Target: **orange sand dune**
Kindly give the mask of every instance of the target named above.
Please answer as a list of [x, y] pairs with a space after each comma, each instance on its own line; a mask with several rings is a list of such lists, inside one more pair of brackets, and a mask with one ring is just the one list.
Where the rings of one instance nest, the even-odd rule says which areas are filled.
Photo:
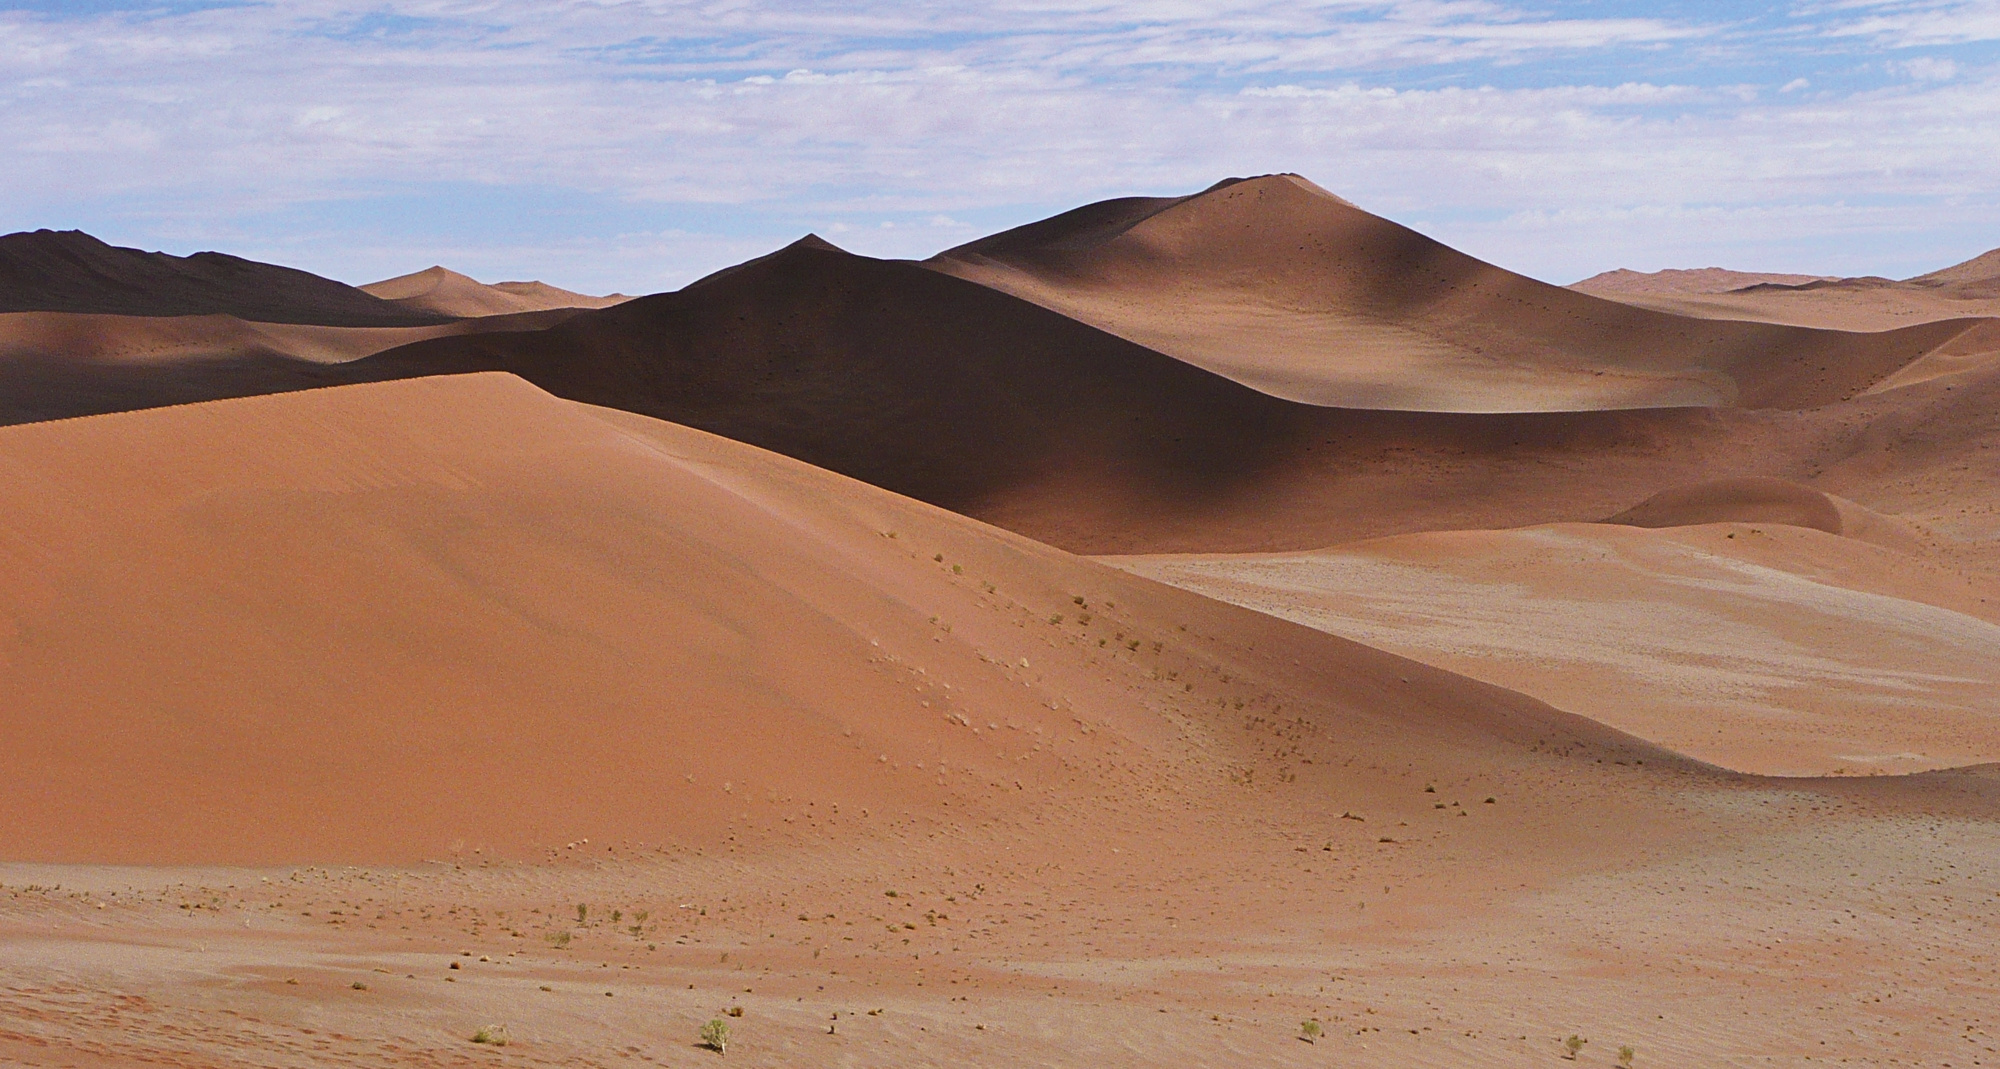
[[1369, 755], [1372, 762], [1533, 762], [1535, 748], [1673, 762], [1665, 753], [1515, 695], [1281, 622], [1154, 585], [767, 453], [665, 423], [563, 403], [511, 377], [486, 375], [350, 387], [0, 430], [1, 571], [0, 694], [0, 858], [144, 863], [416, 859], [464, 848], [520, 858], [579, 840], [718, 846], [782, 816], [831, 834], [921, 817], [974, 823], [1024, 807], [1080, 804], [1121, 783], [1227, 782], [1226, 770], [1259, 762], [1235, 725], [1278, 715], [1312, 735], [1315, 752]]
[[505, 282], [488, 285], [438, 265], [425, 270], [358, 287], [371, 295], [412, 310], [456, 317], [477, 317], [562, 309], [592, 309], [609, 307], [630, 299], [622, 294], [599, 297], [576, 293], [538, 282]]
[[1808, 408], [1853, 396], [1971, 326], [1937, 323], [1878, 336], [1672, 317], [1546, 284], [1488, 265], [1356, 207], [1294, 175], [1224, 182], [1194, 197], [1108, 201], [961, 246], [925, 262], [934, 269], [989, 285], [1278, 396], [1328, 406], [1456, 412], [1565, 411], [1679, 406]]
[[[1655, 498], [1612, 525], [1563, 525], [1500, 531], [1412, 534], [1307, 553], [1279, 555], [1115, 558], [1130, 570], [1534, 695], [1558, 706], [1727, 767], [1777, 775], [1873, 774], [1991, 762], [2000, 757], [2000, 595], [1925, 560], [1823, 530], [1842, 521], [1830, 502], [1744, 482]], [[1621, 524], [1660, 525], [1675, 510], [1685, 519], [1765, 511], [1772, 519], [1643, 530]]]

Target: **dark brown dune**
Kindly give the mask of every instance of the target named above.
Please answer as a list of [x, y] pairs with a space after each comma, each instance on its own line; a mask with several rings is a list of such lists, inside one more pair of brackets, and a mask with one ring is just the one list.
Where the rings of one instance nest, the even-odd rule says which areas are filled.
[[1784, 451], [1738, 451], [1738, 424], [1753, 438], [1764, 433], [1755, 417], [1698, 409], [1483, 415], [1331, 409], [1276, 398], [997, 291], [910, 264], [853, 256], [814, 238], [671, 293], [580, 316], [547, 331], [432, 340], [350, 364], [351, 374], [379, 378], [485, 370], [511, 371], [562, 397], [656, 416], [766, 448], [1080, 552], [1291, 549], [1433, 526], [1498, 526], [1599, 518], [1658, 488], [1739, 466], [1789, 473], [1797, 466]]
[[42, 311], [137, 316], [229, 315], [256, 322], [357, 327], [418, 326], [446, 322], [449, 316], [401, 307], [335, 281], [294, 269], [207, 251], [184, 257], [112, 246], [79, 231], [39, 231], [0, 236], [0, 312]]
[[954, 248], [926, 262], [932, 268], [994, 287], [1277, 395], [1341, 407], [1473, 412], [1567, 411], [1678, 406], [1808, 408], [1850, 398], [1971, 325], [1936, 323], [1875, 335], [1688, 318], [1660, 313], [1541, 283], [1475, 259], [1350, 204], [1295, 175], [1228, 181], [1192, 197], [1109, 201]]
[[333, 366], [420, 339], [485, 331], [540, 329], [574, 315], [574, 309], [453, 320], [423, 327], [350, 327], [257, 323], [222, 315], [149, 317], [46, 312], [0, 313], [0, 425], [61, 419], [332, 385], [351, 380]]

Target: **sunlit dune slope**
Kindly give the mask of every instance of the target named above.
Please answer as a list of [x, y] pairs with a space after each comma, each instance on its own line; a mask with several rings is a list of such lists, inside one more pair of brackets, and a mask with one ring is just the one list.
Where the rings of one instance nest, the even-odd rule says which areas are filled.
[[486, 284], [438, 265], [418, 272], [365, 285], [359, 288], [378, 298], [415, 311], [458, 317], [477, 317], [563, 309], [591, 309], [609, 307], [628, 299], [622, 295], [598, 297], [577, 293], [535, 281]]
[[[1648, 530], [1619, 525], [1573, 525], [1406, 535], [1294, 555], [1120, 558], [1124, 568], [1512, 688], [1726, 767], [1776, 775], [1877, 774], [2000, 760], [2000, 597], [1934, 562], [1817, 529], [1762, 520]], [[1837, 520], [1837, 515], [1808, 515], [1802, 500], [1788, 503], [1806, 521]], [[1645, 510], [1660, 520], [1669, 504], [1654, 501]], [[1736, 511], [1758, 502], [1739, 492]]]
[[1340, 407], [1462, 412], [1564, 411], [1682, 406], [1809, 408], [1857, 394], [1970, 326], [1935, 322], [1891, 334], [1865, 336], [1792, 327], [1697, 320], [1655, 312], [1539, 282], [1482, 262], [1363, 210], [1292, 174], [1225, 182], [1192, 197], [1109, 201], [970, 243], [925, 261], [929, 267], [1000, 289], [1284, 398]]
[[398, 306], [344, 284], [294, 269], [212, 252], [183, 257], [112, 246], [81, 232], [40, 231], [0, 236], [0, 312], [42, 311], [143, 316], [228, 315], [256, 322], [364, 327], [416, 326], [442, 322], [448, 317]]
[[1412, 799], [1408, 777], [1631, 759], [1671, 768], [1670, 755], [1520, 696], [1290, 624], [1172, 590], [758, 450], [674, 425], [559, 401], [510, 376], [479, 375], [346, 387], [0, 430], [0, 730], [0, 858], [145, 862], [410, 859], [458, 849], [517, 857], [580, 840], [701, 845], [772, 831], [861, 836], [909, 819], [966, 822], [1022, 806], [1079, 807], [1113, 795], [1226, 788], [1231, 768], [1341, 781], [1363, 799], [1391, 778]]

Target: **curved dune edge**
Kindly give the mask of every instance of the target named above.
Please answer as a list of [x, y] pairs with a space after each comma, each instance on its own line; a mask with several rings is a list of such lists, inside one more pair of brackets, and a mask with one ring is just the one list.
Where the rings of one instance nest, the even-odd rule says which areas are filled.
[[0, 430], [0, 493], [10, 520], [0, 537], [0, 664], [6, 665], [0, 788], [0, 859], [136, 864], [410, 860], [450, 855], [533, 858], [580, 840], [712, 847], [788, 833], [867, 837], [901, 821], [969, 823], [1031, 809], [1083, 811], [1151, 794], [1221, 806], [1235, 780], [1318, 783], [1384, 805], [1422, 776], [1609, 776], [1615, 761], [1642, 761], [1662, 776], [1695, 767], [1654, 746], [1501, 689], [1137, 578], [749, 447], [658, 421], [561, 402], [508, 375], [471, 375], [319, 390]]
[[1904, 553], [1922, 552], [1924, 537], [1909, 522], [1879, 513], [1855, 502], [1784, 479], [1766, 476], [1746, 476], [1702, 482], [1663, 490], [1631, 508], [1605, 519], [1604, 523], [1647, 528], [1684, 527], [1719, 523], [1780, 524], [1807, 528], [1867, 542]]

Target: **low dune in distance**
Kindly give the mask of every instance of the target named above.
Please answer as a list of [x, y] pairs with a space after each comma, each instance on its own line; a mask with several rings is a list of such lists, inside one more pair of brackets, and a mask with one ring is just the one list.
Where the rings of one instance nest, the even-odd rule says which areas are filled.
[[1621, 270], [1609, 272], [1572, 284], [1572, 289], [1671, 314], [1710, 319], [1741, 320], [1850, 331], [1885, 331], [1938, 320], [2000, 317], [2000, 250], [1994, 250], [1959, 264], [1902, 281], [1879, 277], [1852, 278], [1760, 275], [1712, 269], [1642, 273]]
[[1607, 271], [1571, 284], [1567, 288], [1596, 296], [1618, 299], [1628, 295], [1659, 296], [1685, 296], [1725, 294], [1759, 284], [1800, 285], [1811, 282], [1832, 280], [1833, 276], [1738, 271], [1714, 267], [1694, 269], [1667, 269], [1651, 272], [1639, 272], [1626, 269]]
[[543, 329], [576, 313], [572, 309], [456, 320], [417, 327], [346, 327], [252, 322], [225, 315], [128, 316], [46, 312], [0, 313], [0, 425], [70, 418], [333, 385], [348, 381], [337, 366], [422, 339], [490, 331]]
[[609, 307], [630, 299], [619, 293], [601, 298], [573, 292], [536, 281], [486, 284], [438, 265], [421, 271], [364, 285], [358, 288], [374, 296], [413, 311], [458, 317], [478, 317], [566, 309], [593, 309]]
[[110, 245], [80, 231], [38, 231], [0, 236], [0, 312], [58, 312], [136, 316], [191, 316], [228, 315], [255, 322], [357, 327], [421, 326], [444, 322], [449, 316], [401, 307], [350, 286], [299, 270], [208, 251], [184, 257]]

